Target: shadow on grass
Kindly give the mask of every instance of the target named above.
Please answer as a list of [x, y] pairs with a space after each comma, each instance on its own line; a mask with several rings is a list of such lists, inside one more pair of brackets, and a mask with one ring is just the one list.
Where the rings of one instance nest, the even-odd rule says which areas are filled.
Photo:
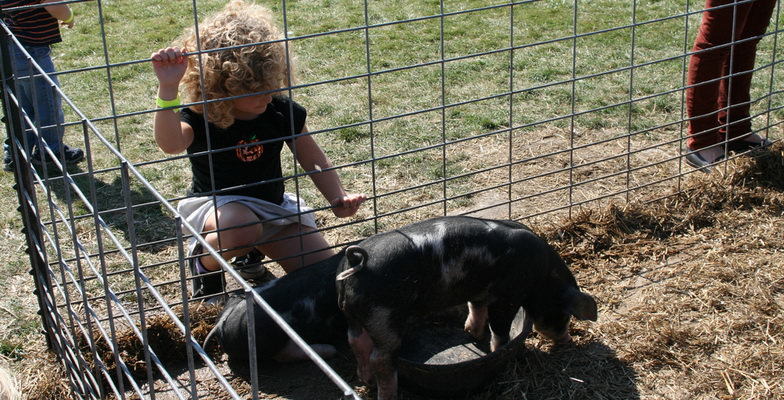
[[507, 375], [496, 384], [495, 397], [482, 397], [486, 398], [535, 399], [561, 399], [565, 398], [582, 399], [619, 399], [628, 400], [641, 399], [635, 382], [637, 374], [629, 364], [619, 359], [614, 350], [597, 340], [592, 339], [581, 343], [559, 347], [555, 347], [548, 351], [533, 348], [526, 351], [517, 359]]
[[119, 231], [128, 242], [135, 244], [138, 250], [151, 253], [159, 251], [171, 245], [175, 239], [177, 226], [173, 217], [166, 212], [164, 207], [150, 192], [140, 185], [128, 185], [120, 176], [116, 176], [109, 181], [104, 181], [85, 173], [77, 166], [70, 166], [69, 170], [70, 176], [78, 189], [85, 196], [88, 203], [84, 202], [62, 176], [50, 175], [46, 182], [52, 194], [59, 201], [67, 205], [70, 199], [75, 219], [90, 219], [89, 224], [94, 225], [92, 213], [97, 211], [99, 217], [108, 228], [114, 232]]

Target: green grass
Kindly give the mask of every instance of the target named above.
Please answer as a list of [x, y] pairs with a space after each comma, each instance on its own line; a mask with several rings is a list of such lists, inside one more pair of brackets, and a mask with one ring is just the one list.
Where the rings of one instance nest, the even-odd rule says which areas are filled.
[[[379, 193], [396, 190], [396, 184], [385, 187], [383, 176], [407, 177], [411, 186], [444, 180], [443, 168], [427, 166], [447, 164], [447, 171], [468, 171], [482, 167], [473, 158], [442, 160], [439, 151], [424, 150], [427, 146], [528, 125], [547, 120], [550, 127], [567, 128], [574, 121], [580, 131], [646, 131], [682, 119], [680, 92], [667, 93], [683, 85], [683, 47], [690, 46], [700, 16], [667, 18], [686, 11], [683, 3], [663, 0], [638, 5], [634, 18], [630, 6], [607, 0], [581, 4], [576, 17], [571, 3], [546, 1], [499, 7], [484, 1], [447, 2], [441, 18], [439, 1], [412, 1], [369, 4], [367, 10], [358, 2], [333, 0], [308, 2], [294, 1], [286, 3], [286, 27], [295, 55], [300, 86], [292, 95], [309, 109], [309, 126], [330, 156], [340, 164], [371, 161], [371, 154], [384, 159], [375, 163]], [[194, 20], [190, 1], [102, 2], [101, 15], [96, 3], [76, 3], [77, 28], [64, 31], [64, 42], [53, 49], [64, 89], [83, 114], [92, 119], [104, 137], [134, 164], [150, 163], [139, 167], [156, 188], [170, 199], [183, 195], [188, 188], [189, 172], [183, 160], [169, 160], [156, 147], [151, 136], [151, 112], [157, 85], [147, 58], [151, 52], [170, 43]], [[119, 163], [90, 132], [92, 155], [98, 172], [91, 177], [105, 198], [97, 207], [109, 210], [121, 202]], [[367, 164], [341, 171], [349, 188], [368, 172]], [[223, 0], [196, 1], [200, 17], [222, 6]], [[760, 59], [770, 59], [773, 38], [766, 38], [760, 45]], [[422, 168], [408, 177], [398, 169], [400, 162]], [[758, 97], [768, 90], [765, 79], [757, 79], [753, 91]], [[68, 130], [68, 142], [80, 143], [78, 126]], [[280, 24], [284, 23], [280, 4], [272, 6]], [[79, 122], [75, 111], [67, 108], [69, 122]], [[782, 105], [781, 95], [770, 98], [774, 108]], [[89, 192], [88, 179], [78, 179], [80, 187]], [[136, 190], [140, 202], [152, 201]], [[585, 115], [570, 119], [572, 109]], [[308, 200], [323, 204], [318, 194]], [[629, 28], [633, 18], [642, 25]], [[643, 65], [630, 72], [631, 63]], [[304, 190], [313, 193], [306, 180]], [[702, 6], [692, 1], [691, 10]], [[156, 219], [162, 211], [149, 213]], [[462, 13], [481, 6], [483, 10]], [[470, 184], [458, 183], [466, 191]]]
[[[467, 174], [504, 161], [472, 158], [469, 148], [445, 159], [438, 144], [509, 130], [566, 129], [574, 125], [585, 143], [638, 131], [655, 138], [671, 137], [675, 132], [657, 128], [682, 119], [681, 88], [683, 81], [684, 48], [690, 46], [700, 16], [668, 18], [685, 10], [685, 5], [674, 1], [659, 1], [639, 5], [634, 17], [630, 6], [607, 0], [581, 4], [576, 16], [571, 3], [545, 1], [498, 7], [493, 2], [469, 1], [444, 3], [445, 15], [441, 18], [439, 1], [410, 1], [368, 4], [367, 12], [361, 3], [333, 0], [286, 3], [285, 25], [296, 59], [298, 86], [292, 95], [309, 109], [309, 128], [337, 165], [360, 163], [340, 171], [348, 189], [383, 195], [406, 186], [422, 186], [410, 196], [402, 196], [391, 211], [439, 199], [446, 178], [449, 195], [468, 193], [482, 184], [469, 178], [450, 180], [450, 176]], [[167, 198], [176, 199], [187, 193], [190, 175], [185, 160], [167, 158], [152, 141], [150, 112], [154, 106], [156, 82], [147, 58], [156, 49], [169, 45], [193, 20], [192, 2], [110, 2], [100, 3], [81, 3], [74, 6], [78, 17], [76, 29], [64, 31], [64, 42], [54, 49], [64, 91], [105, 137]], [[75, 180], [88, 197], [101, 198], [94, 206], [107, 212], [124, 207], [119, 160], [89, 132], [95, 174]], [[174, 224], [165, 208], [147, 205], [133, 210], [140, 223], [135, 233], [146, 243]], [[121, 211], [106, 214], [108, 224], [126, 241], [128, 228]], [[132, 180], [131, 203], [138, 205], [156, 202], [140, 183]], [[324, 201], [306, 178], [300, 181], [303, 196], [315, 207], [324, 207]], [[223, 0], [196, 1], [200, 18], [222, 6]], [[769, 57], [773, 38], [766, 38], [760, 45], [760, 58]], [[68, 142], [81, 143], [78, 125], [68, 129]], [[754, 90], [757, 95], [767, 90], [765, 79], [757, 79]], [[272, 6], [281, 27], [284, 23], [281, 4]], [[80, 121], [74, 110], [66, 109], [70, 123]], [[88, 214], [88, 207], [74, 206], [77, 215]], [[770, 98], [774, 108], [782, 104], [780, 95]], [[64, 197], [62, 184], [55, 186], [56, 197]], [[641, 25], [629, 27], [633, 19]]]

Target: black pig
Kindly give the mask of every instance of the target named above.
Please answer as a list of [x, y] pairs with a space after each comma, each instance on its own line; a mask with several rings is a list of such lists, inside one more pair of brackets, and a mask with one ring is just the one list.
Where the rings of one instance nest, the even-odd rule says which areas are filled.
[[[335, 344], [345, 343], [346, 321], [337, 306], [336, 298], [335, 279], [336, 270], [343, 255], [343, 251], [321, 262], [294, 271], [255, 289], [266, 302], [281, 315], [286, 322], [323, 358], [332, 357], [336, 352]], [[215, 326], [205, 340], [205, 348], [214, 339], [231, 358], [240, 360], [249, 358], [247, 305], [249, 304], [243, 295], [233, 295], [228, 298]], [[254, 321], [257, 356], [261, 359], [271, 359], [282, 362], [288, 362], [308, 359], [307, 355], [298, 347], [261, 307], [252, 302], [254, 306]]]
[[571, 316], [584, 320], [597, 320], [597, 304], [591, 296], [580, 291], [573, 275], [553, 248], [524, 225], [516, 222], [455, 216], [429, 219], [370, 237], [346, 249], [337, 278], [338, 303], [348, 322], [348, 341], [357, 360], [359, 377], [369, 383], [375, 382], [378, 387], [378, 400], [397, 399], [397, 360], [402, 338], [411, 318], [424, 316], [468, 301], [469, 313], [464, 329], [477, 339], [483, 337], [487, 320], [491, 331], [491, 350], [497, 349], [508, 342], [511, 323], [521, 306], [534, 322], [535, 330], [558, 343], [569, 342], [568, 324]]

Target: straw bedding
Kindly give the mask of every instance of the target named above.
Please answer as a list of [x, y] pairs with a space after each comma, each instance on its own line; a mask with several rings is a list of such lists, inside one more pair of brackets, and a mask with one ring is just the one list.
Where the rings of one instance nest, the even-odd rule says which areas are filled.
[[[571, 267], [582, 289], [595, 296], [601, 308], [599, 322], [573, 322], [574, 344], [556, 348], [535, 334], [528, 340], [528, 349], [509, 365], [505, 372], [481, 392], [465, 396], [469, 399], [765, 399], [784, 398], [784, 210], [784, 147], [779, 142], [773, 149], [732, 161], [711, 175], [693, 174], [685, 179], [683, 193], [652, 203], [637, 203], [582, 210], [539, 231], [555, 247]], [[339, 398], [339, 393], [311, 366], [283, 367], [280, 377], [267, 370], [259, 380], [278, 381], [278, 386], [262, 383], [263, 398], [293, 398], [303, 386], [318, 385], [318, 390], [304, 397]], [[153, 348], [166, 348], [166, 362], [182, 363], [181, 337], [173, 334], [174, 328], [164, 317], [150, 321], [155, 332]], [[27, 393], [42, 393], [42, 398], [64, 398], [62, 379], [52, 379], [53, 374], [35, 374], [41, 365], [29, 369], [35, 379], [27, 379]], [[372, 398], [375, 393], [356, 379], [351, 358], [343, 356], [330, 362], [362, 395]], [[214, 323], [214, 309], [192, 315], [200, 336]], [[130, 334], [121, 344], [127, 362], [142, 361], [137, 345]], [[249, 382], [230, 372], [228, 377], [240, 393], [248, 393]], [[206, 398], [223, 398], [217, 386], [206, 382]], [[402, 399], [423, 399], [417, 395], [403, 391]]]

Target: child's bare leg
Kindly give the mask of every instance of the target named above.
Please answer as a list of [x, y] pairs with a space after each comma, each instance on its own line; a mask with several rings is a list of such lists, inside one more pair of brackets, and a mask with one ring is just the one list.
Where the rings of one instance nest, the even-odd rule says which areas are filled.
[[271, 242], [260, 246], [261, 251], [270, 258], [276, 260], [287, 273], [295, 270], [303, 266], [309, 265], [324, 260], [334, 254], [325, 238], [318, 232], [313, 229], [296, 224], [286, 226], [280, 233], [279, 232]]
[[[248, 253], [261, 235], [263, 227], [261, 223], [254, 223], [259, 221], [258, 216], [247, 207], [238, 203], [227, 203], [216, 210], [206, 221], [203, 230], [208, 233], [204, 236], [206, 241], [215, 249], [231, 249], [221, 252], [222, 257], [227, 260]], [[204, 268], [211, 271], [217, 270], [220, 266], [212, 256], [206, 255], [200, 258], [201, 263]], [[229, 228], [234, 226], [238, 228]]]

